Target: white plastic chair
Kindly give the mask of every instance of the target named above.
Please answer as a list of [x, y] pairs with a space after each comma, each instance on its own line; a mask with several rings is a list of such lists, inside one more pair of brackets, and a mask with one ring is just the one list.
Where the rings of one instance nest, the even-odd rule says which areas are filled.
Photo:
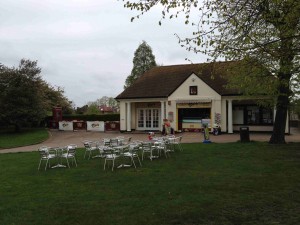
[[132, 139], [132, 137], [128, 137], [128, 138], [122, 140], [122, 144], [125, 145], [129, 145], [131, 143]]
[[182, 136], [178, 136], [180, 137], [176, 137], [173, 143], [174, 147], [174, 149], [176, 149], [176, 145], [180, 151], [183, 151], [182, 144], [181, 146]]
[[165, 158], [171, 157], [170, 156], [170, 154], [168, 154], [172, 151], [171, 150], [167, 148], [167, 141], [161, 141], [156, 144], [156, 148], [158, 149], [160, 153], [163, 152], [165, 156]]
[[55, 159], [56, 157], [56, 151], [53, 149], [51, 149], [45, 146], [41, 146], [43, 147], [40, 147], [38, 151], [40, 155], [40, 159], [38, 169], [39, 171], [42, 161], [46, 161], [45, 167], [45, 171], [47, 168], [48, 162], [49, 164], [49, 168], [50, 166], [50, 161], [51, 159]]
[[96, 146], [92, 146], [93, 143], [95, 143], [91, 141], [87, 141], [83, 143], [85, 148], [85, 152], [84, 157], [85, 159], [87, 152], [89, 155], [88, 159], [90, 159], [90, 158], [92, 154], [92, 152], [97, 151], [98, 151], [98, 148]]
[[67, 162], [68, 167], [70, 168], [69, 161], [70, 158], [72, 161], [72, 165], [75, 161], [76, 168], [77, 166], [76, 155], [76, 151], [77, 145], [71, 144], [69, 145], [64, 148], [66, 151], [62, 153], [61, 158], [65, 158]]
[[[144, 160], [144, 156], [145, 154], [149, 154], [149, 157], [152, 162], [152, 159], [157, 158], [158, 158], [158, 153], [159, 155], [158, 151], [159, 151], [157, 148], [156, 149], [154, 145], [153, 147], [151, 142], [143, 142], [141, 145], [140, 150], [141, 148], [142, 154], [142, 161]], [[155, 150], [156, 152], [157, 150], [157, 155], [155, 155], [153, 154]]]
[[103, 141], [103, 145], [106, 146], [110, 146], [110, 142], [111, 140], [109, 138], [105, 138], [101, 141]]
[[119, 139], [115, 138], [111, 138], [113, 139], [110, 139], [110, 147], [116, 147], [120, 145], [120, 143]]
[[115, 162], [115, 160], [119, 158], [121, 156], [113, 149], [114, 148], [108, 147], [102, 150], [104, 150], [105, 161], [104, 162], [104, 171], [106, 168], [106, 163], [110, 161], [111, 163], [112, 161], [112, 171], [114, 170]]
[[124, 152], [123, 153], [123, 157], [129, 157], [131, 160], [131, 165], [133, 164], [136, 169], [136, 165], [134, 159], [137, 158], [139, 162], [140, 166], [142, 166], [142, 164], [139, 157], [139, 146], [136, 144], [130, 144], [128, 147], [128, 151]]

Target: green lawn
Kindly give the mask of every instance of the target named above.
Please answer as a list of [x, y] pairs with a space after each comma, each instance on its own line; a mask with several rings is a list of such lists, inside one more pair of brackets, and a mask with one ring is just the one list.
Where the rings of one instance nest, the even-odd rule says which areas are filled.
[[40, 143], [48, 138], [49, 136], [47, 129], [42, 128], [38, 129], [24, 129], [20, 132], [15, 134], [12, 130], [8, 129], [2, 130], [0, 133], [0, 149], [3, 148], [10, 148], [24, 146]]
[[300, 223], [300, 143], [289, 144], [280, 146], [252, 142], [244, 144], [240, 143], [220, 144], [184, 144], [184, 152], [174, 152], [169, 159], [162, 158], [152, 161], [144, 160], [143, 167], [136, 170], [131, 168], [103, 171], [103, 159], [83, 160], [83, 149], [78, 149], [78, 167], [37, 171], [39, 156], [37, 152], [23, 153], [0, 154], [0, 224], [44, 225], [69, 224], [94, 224], [109, 225], [113, 224], [140, 225], [144, 224], [151, 225], [171, 224], [176, 225], [224, 225], [228, 224], [271, 225], [277, 224], [292, 225]]

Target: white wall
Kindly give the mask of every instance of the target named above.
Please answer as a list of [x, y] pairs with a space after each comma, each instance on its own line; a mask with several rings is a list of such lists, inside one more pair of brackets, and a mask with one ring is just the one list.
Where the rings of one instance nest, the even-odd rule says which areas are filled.
[[133, 103], [132, 101], [131, 106], [131, 129], [136, 129], [136, 125], [137, 117], [136, 112], [137, 114], [136, 109], [136, 103]]
[[233, 110], [233, 124], [243, 124], [244, 122], [244, 111], [242, 110]]
[[126, 102], [122, 100], [120, 100], [120, 129], [121, 131], [125, 131], [126, 129]]
[[[191, 74], [191, 75], [188, 79], [184, 81], [182, 85], [175, 90], [170, 96], [168, 99], [170, 103], [169, 105], [167, 102], [167, 115], [170, 111], [174, 113], [174, 120], [171, 124], [173, 128], [177, 129], [177, 122], [178, 118], [177, 111], [176, 101], [185, 100], [196, 100], [211, 101], [211, 118], [212, 124], [210, 125], [213, 125], [215, 120], [215, 113], [220, 113], [222, 116], [221, 109], [221, 96], [204, 82], [198, 77], [194, 74]], [[190, 86], [196, 86], [198, 87], [198, 91], [197, 95], [190, 95]]]
[[[194, 74], [192, 74], [187, 80], [183, 82], [183, 84], [174, 91], [169, 98], [169, 100], [188, 99], [210, 98], [218, 99], [221, 100], [221, 96], [210, 87], [204, 82]], [[198, 86], [198, 94], [196, 95], [190, 95], [189, 91], [189, 87], [192, 86]]]

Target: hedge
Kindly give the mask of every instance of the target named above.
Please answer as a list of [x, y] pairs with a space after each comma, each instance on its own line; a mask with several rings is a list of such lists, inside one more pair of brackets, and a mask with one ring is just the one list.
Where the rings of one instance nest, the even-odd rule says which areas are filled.
[[[80, 121], [120, 121], [120, 114], [112, 114], [94, 115], [96, 114], [90, 115], [86, 115], [79, 114], [75, 115], [63, 115], [63, 116], [62, 120], [71, 121], [75, 120]], [[52, 120], [52, 116], [47, 116], [49, 117], [45, 118], [46, 121], [50, 121]]]

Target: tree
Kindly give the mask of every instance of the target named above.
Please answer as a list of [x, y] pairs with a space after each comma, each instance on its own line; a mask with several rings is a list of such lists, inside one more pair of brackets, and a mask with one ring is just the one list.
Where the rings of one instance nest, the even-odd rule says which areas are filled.
[[119, 110], [119, 102], [117, 101], [112, 97], [110, 97], [108, 101], [108, 106], [111, 107], [113, 107], [111, 108], [115, 111], [113, 112], [118, 112]]
[[64, 90], [63, 88], [58, 86], [56, 87], [53, 86], [45, 82], [43, 82], [44, 101], [45, 107], [46, 107], [48, 112], [51, 112], [53, 108], [53, 107], [58, 106], [62, 107], [62, 110], [63, 114], [72, 114], [74, 111], [73, 104], [72, 102], [68, 100], [68, 98], [64, 96]]
[[127, 78], [125, 82], [124, 89], [125, 89], [132, 85], [132, 83], [144, 73], [151, 68], [156, 66], [155, 57], [152, 52], [152, 50], [150, 46], [145, 42], [147, 41], [143, 41], [139, 46], [134, 53], [133, 63], [133, 67], [131, 73]]
[[103, 105], [108, 106], [109, 102], [109, 97], [105, 96], [101, 97], [101, 98], [96, 100], [97, 105], [99, 106]]
[[52, 108], [54, 106], [63, 102], [69, 102], [61, 90], [56, 91], [56, 90], [45, 82], [41, 77], [41, 69], [37, 65], [37, 61], [33, 61], [22, 59], [18, 67], [9, 68], [1, 64], [0, 67], [0, 90], [1, 88], [0, 97], [0, 121], [2, 124], [15, 125], [15, 131], [20, 131], [21, 126], [31, 124], [38, 125]]
[[19, 131], [21, 127], [24, 123], [37, 123], [41, 121], [45, 115], [46, 112], [43, 101], [42, 85], [42, 81], [40, 75], [41, 69], [37, 65], [37, 61], [31, 61], [22, 59], [20, 63], [18, 68], [9, 68], [1, 64], [0, 73], [0, 79], [1, 91], [0, 98], [1, 102], [0, 113], [0, 121], [6, 124], [10, 124], [15, 126], [15, 131]]
[[77, 107], [75, 111], [76, 114], [86, 114], [86, 113], [88, 109], [88, 105], [85, 105], [81, 107]]
[[[270, 93], [274, 97], [277, 111], [273, 128], [273, 132], [269, 142], [276, 144], [285, 143], [285, 123], [287, 116], [287, 111], [290, 105], [290, 98], [293, 94], [291, 80], [297, 76], [299, 79], [300, 62], [300, 0], [204, 0], [200, 1], [194, 0], [169, 1], [161, 0], [150, 0], [146, 1], [129, 2], [125, 3], [125, 7], [141, 11], [141, 14], [147, 12], [157, 5], [162, 4], [162, 17], [158, 24], [169, 14], [169, 18], [177, 17], [180, 13], [184, 14], [186, 24], [190, 23], [190, 16], [194, 10], [201, 12], [198, 21], [192, 23], [196, 28], [191, 38], [179, 38], [179, 42], [190, 51], [207, 54], [213, 60], [224, 58], [227, 60], [243, 60], [249, 64], [259, 64], [265, 68], [275, 77]], [[268, 79], [265, 79], [266, 83], [263, 85], [268, 87]], [[258, 78], [260, 84], [263, 81]], [[254, 82], [253, 86], [257, 86]]]
[[99, 107], [96, 102], [90, 102], [88, 105], [88, 107], [85, 113], [86, 114], [91, 115], [93, 114], [98, 115], [100, 114], [100, 110]]
[[112, 111], [118, 111], [119, 107], [119, 103], [112, 97], [103, 96], [95, 101], [89, 102], [85, 113], [88, 114], [100, 114], [100, 106], [105, 106], [110, 107], [114, 110]]

